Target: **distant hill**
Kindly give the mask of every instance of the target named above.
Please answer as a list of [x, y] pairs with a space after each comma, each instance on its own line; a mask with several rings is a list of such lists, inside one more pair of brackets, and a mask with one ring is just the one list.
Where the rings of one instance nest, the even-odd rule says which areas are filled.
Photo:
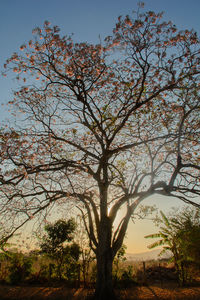
[[159, 254], [161, 251], [161, 249], [156, 249], [154, 250], [148, 251], [140, 253], [135, 253], [137, 254], [131, 253], [126, 253], [126, 257], [128, 261], [140, 261], [155, 260], [163, 258], [169, 258], [171, 256], [170, 253], [167, 253], [163, 255], [160, 257]]

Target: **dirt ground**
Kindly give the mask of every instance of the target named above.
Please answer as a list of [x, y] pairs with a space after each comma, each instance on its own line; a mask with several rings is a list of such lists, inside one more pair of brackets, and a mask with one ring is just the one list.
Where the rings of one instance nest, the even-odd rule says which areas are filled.
[[[0, 299], [3, 300], [67, 300], [84, 300], [88, 294], [92, 294], [92, 290], [82, 289], [84, 288], [72, 289], [63, 286], [59, 287], [52, 287], [30, 286], [14, 286], [0, 285]], [[150, 286], [133, 287], [128, 289], [117, 291], [117, 295], [120, 293], [122, 300], [129, 300], [150, 299], [148, 300], [155, 299], [171, 300], [182, 299], [186, 300], [193, 299], [200, 300], [200, 286], [196, 287], [179, 288], [172, 285], [166, 285], [163, 287], [157, 285], [152, 285]]]

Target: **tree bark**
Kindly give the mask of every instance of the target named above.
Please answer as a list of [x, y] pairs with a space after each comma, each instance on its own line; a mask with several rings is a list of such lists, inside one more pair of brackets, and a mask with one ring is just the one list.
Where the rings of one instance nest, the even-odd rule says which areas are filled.
[[94, 298], [96, 300], [104, 300], [117, 299], [114, 292], [112, 278], [112, 266], [113, 262], [112, 253], [111, 249], [107, 249], [104, 253], [97, 254], [97, 275], [96, 288]]
[[99, 234], [99, 241], [96, 254], [97, 262], [97, 269], [96, 288], [94, 298], [96, 300], [108, 300], [112, 299], [114, 300], [118, 298], [115, 295], [113, 287], [112, 272], [113, 259], [114, 259], [113, 251], [111, 245], [111, 241], [112, 225], [110, 220], [106, 215], [100, 223]]

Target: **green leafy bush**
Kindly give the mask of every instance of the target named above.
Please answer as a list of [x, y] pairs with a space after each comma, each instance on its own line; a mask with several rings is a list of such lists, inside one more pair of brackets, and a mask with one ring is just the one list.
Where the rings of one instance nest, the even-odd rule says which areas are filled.
[[24, 254], [20, 253], [12, 253], [11, 257], [10, 258], [9, 269], [8, 267], [9, 273], [9, 282], [12, 284], [18, 284], [25, 281], [31, 273], [33, 261], [31, 257], [25, 256]]

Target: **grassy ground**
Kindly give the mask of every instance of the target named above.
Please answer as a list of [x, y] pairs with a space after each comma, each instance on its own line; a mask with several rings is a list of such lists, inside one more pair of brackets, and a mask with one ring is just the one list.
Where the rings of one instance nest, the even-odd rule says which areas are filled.
[[[8, 286], [0, 285], [0, 299], [5, 300], [9, 299], [10, 300], [52, 300], [82, 300], [86, 299], [87, 295], [91, 294], [94, 291], [81, 288], [73, 289], [67, 288], [63, 286], [57, 287], [28, 286]], [[200, 300], [200, 286], [196, 287], [192, 287], [182, 288], [175, 287], [173, 283], [166, 284], [163, 286], [156, 285], [146, 286], [139, 286], [117, 291], [117, 294], [120, 294], [122, 300], [157, 299], [169, 300], [182, 299], [186, 300], [193, 299]]]

